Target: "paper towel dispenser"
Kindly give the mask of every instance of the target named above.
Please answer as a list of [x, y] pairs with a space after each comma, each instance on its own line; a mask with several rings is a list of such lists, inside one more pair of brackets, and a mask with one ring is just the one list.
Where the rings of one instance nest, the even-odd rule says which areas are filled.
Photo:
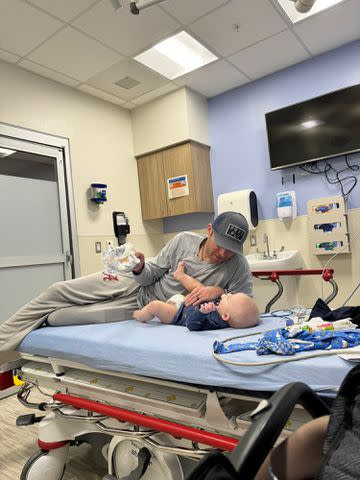
[[256, 229], [258, 225], [258, 216], [257, 199], [256, 195], [254, 191], [250, 189], [245, 189], [247, 190], [243, 190], [225, 193], [218, 196], [218, 214], [227, 211], [233, 211], [243, 214], [247, 221], [248, 221], [249, 227], [252, 230]]

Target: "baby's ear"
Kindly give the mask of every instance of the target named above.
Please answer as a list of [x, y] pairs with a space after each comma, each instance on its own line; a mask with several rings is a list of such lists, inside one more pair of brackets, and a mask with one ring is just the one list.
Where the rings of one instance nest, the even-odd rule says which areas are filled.
[[223, 313], [221, 316], [223, 321], [228, 322], [228, 321], [230, 317], [231, 316], [227, 313]]

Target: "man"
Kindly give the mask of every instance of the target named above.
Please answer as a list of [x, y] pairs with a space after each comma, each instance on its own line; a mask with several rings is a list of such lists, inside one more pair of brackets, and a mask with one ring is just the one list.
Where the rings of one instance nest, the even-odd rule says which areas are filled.
[[153, 300], [166, 300], [177, 293], [186, 294], [186, 289], [172, 276], [180, 261], [185, 261], [188, 273], [204, 285], [196, 288], [186, 296], [185, 305], [197, 305], [205, 301], [215, 299], [226, 291], [233, 293], [240, 292], [252, 296], [252, 277], [247, 261], [242, 255], [242, 247], [248, 233], [248, 225], [246, 220], [241, 214], [233, 212], [224, 212], [215, 218], [212, 224], [207, 226], [207, 237], [190, 232], [184, 232], [177, 235], [165, 245], [156, 257], [146, 263], [142, 252], [135, 252], [140, 262], [131, 272], [111, 277], [98, 273], [66, 281], [55, 283], [36, 298], [24, 306], [11, 317], [0, 325], [0, 352], [14, 350], [28, 333], [46, 322], [53, 326], [77, 324], [110, 322], [130, 319], [134, 311]]

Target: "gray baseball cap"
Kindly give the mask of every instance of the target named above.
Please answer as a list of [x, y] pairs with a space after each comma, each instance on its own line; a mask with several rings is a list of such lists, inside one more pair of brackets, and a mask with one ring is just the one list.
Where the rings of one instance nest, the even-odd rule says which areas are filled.
[[247, 237], [249, 230], [248, 222], [242, 214], [236, 212], [228, 211], [220, 214], [215, 218], [212, 224], [215, 240], [218, 246], [238, 254], [242, 254], [243, 250], [243, 244]]

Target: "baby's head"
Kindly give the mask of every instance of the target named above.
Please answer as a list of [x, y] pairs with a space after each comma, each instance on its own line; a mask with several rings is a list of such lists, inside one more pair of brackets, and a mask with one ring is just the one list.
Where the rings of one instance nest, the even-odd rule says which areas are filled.
[[234, 294], [228, 293], [221, 296], [221, 300], [217, 308], [218, 313], [220, 314], [223, 320], [227, 322], [233, 328], [247, 328], [256, 325], [259, 321], [259, 311], [254, 301], [250, 297], [243, 293], [236, 293]]

